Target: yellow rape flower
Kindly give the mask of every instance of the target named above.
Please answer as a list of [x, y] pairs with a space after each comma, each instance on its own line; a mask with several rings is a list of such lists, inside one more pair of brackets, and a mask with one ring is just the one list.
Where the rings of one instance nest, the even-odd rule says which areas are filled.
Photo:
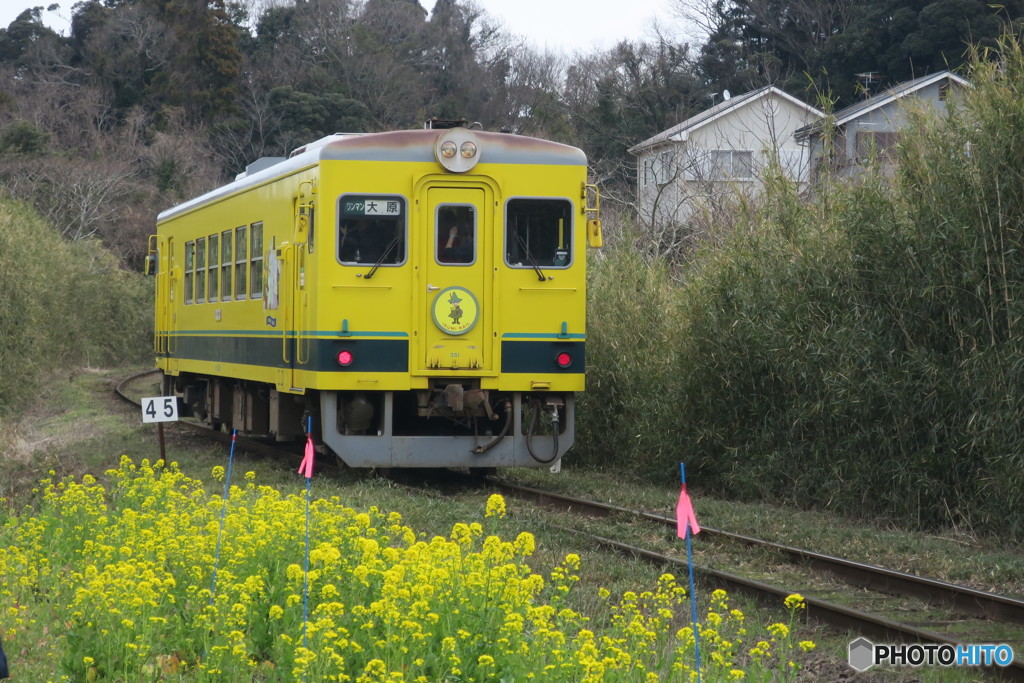
[[786, 608], [791, 610], [804, 609], [806, 608], [805, 598], [801, 594], [795, 593], [790, 595], [785, 599], [784, 604]]
[[521, 532], [515, 540], [514, 546], [517, 552], [525, 557], [531, 556], [534, 553], [536, 545], [534, 535], [528, 532]]
[[504, 518], [506, 515], [506, 504], [504, 498], [499, 494], [492, 494], [488, 499], [485, 510], [485, 517], [493, 517]]

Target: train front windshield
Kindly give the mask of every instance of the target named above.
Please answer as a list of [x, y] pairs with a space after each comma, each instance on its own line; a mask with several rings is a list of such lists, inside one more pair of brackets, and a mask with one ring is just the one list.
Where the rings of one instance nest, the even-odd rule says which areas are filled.
[[505, 239], [506, 261], [509, 266], [523, 268], [550, 267], [568, 267], [572, 261], [572, 204], [566, 200], [540, 199], [510, 199], [506, 206], [506, 234]]
[[403, 263], [406, 258], [406, 215], [404, 198], [388, 196], [362, 196], [346, 195], [339, 199], [338, 253], [338, 260], [344, 265], [395, 265]]

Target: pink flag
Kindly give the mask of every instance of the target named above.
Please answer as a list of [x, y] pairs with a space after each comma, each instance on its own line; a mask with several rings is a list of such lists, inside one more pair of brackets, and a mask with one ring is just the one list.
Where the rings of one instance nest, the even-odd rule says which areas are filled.
[[700, 532], [700, 527], [697, 521], [691, 500], [688, 495], [685, 482], [681, 487], [681, 491], [676, 511], [677, 519], [677, 535], [681, 538], [686, 538], [687, 526], [694, 535]]
[[302, 474], [309, 480], [313, 474], [314, 452], [314, 446], [311, 434], [307, 435], [307, 436], [307, 444], [306, 444], [304, 456], [299, 466], [298, 473]]

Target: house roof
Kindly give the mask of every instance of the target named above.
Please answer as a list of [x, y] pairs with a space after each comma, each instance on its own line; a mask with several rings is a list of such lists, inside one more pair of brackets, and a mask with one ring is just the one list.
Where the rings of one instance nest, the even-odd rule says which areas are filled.
[[732, 97], [634, 146], [628, 149], [631, 154], [636, 154], [648, 148], [654, 147], [667, 142], [682, 142], [687, 140], [690, 133], [704, 126], [753, 101], [772, 96], [778, 96], [820, 117], [825, 116], [822, 112], [779, 89], [774, 86], [766, 86], [755, 90]]
[[[969, 82], [965, 79], [948, 70], [945, 70], [904, 82], [866, 99], [849, 106], [835, 113], [833, 125], [840, 127], [872, 111], [887, 105], [944, 79], [948, 79], [964, 87], [969, 87]], [[821, 129], [821, 122], [815, 122], [799, 129], [794, 133], [798, 140], [804, 138]]]

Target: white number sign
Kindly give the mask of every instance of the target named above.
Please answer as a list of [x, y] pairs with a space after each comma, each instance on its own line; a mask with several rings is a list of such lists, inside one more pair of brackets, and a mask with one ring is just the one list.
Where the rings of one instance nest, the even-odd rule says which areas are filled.
[[176, 421], [178, 420], [178, 410], [177, 397], [173, 396], [166, 397], [155, 397], [145, 398], [141, 400], [143, 421], [145, 423]]

